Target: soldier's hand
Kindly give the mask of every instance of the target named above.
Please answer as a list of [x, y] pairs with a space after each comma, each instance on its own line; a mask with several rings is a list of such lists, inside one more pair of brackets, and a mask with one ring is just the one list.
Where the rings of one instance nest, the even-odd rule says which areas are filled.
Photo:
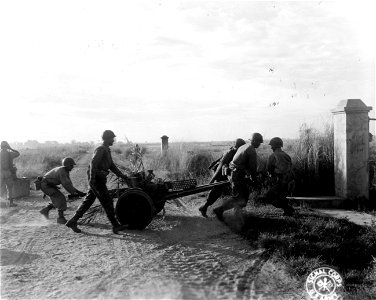
[[77, 191], [76, 193], [79, 197], [83, 197], [86, 196], [86, 193], [85, 193], [81, 191]]

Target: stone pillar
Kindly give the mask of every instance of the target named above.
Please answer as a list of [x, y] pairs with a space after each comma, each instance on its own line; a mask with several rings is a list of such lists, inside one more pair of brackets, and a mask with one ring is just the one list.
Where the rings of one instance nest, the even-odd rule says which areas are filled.
[[167, 151], [169, 146], [168, 145], [168, 139], [169, 137], [165, 135], [164, 135], [160, 138], [162, 139], [161, 150], [163, 156]]
[[372, 107], [366, 106], [364, 102], [359, 99], [349, 99], [340, 101], [336, 108], [332, 110], [334, 117], [334, 160], [335, 182], [335, 191], [337, 196], [352, 200], [363, 198], [369, 199], [369, 176], [368, 171], [369, 149], [369, 119], [368, 114]]

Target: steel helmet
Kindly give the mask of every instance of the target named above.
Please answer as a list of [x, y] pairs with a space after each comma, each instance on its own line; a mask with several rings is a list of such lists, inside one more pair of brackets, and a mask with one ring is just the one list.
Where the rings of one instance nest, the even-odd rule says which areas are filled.
[[263, 143], [263, 138], [261, 134], [256, 132], [257, 133], [253, 133], [252, 137], [252, 141], [257, 141], [261, 143]]
[[63, 157], [62, 164], [65, 167], [69, 166], [73, 166], [76, 165], [75, 161], [72, 159], [74, 158], [68, 157], [64, 158]]
[[115, 138], [116, 136], [113, 131], [109, 130], [105, 130], [102, 135], [102, 139], [104, 140], [108, 140], [112, 138]]
[[238, 148], [246, 143], [243, 139], [239, 138], [238, 137], [235, 141], [235, 148]]
[[283, 146], [283, 142], [281, 138], [277, 137], [274, 137], [270, 140], [269, 145], [270, 145], [274, 148], [282, 148]]
[[8, 142], [4, 141], [1, 141], [1, 149], [5, 149], [9, 148], [9, 146]]

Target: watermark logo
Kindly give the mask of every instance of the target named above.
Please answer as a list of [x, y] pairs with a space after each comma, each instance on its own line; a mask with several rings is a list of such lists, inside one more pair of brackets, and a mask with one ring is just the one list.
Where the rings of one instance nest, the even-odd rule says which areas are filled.
[[332, 268], [328, 267], [321, 267], [312, 271], [308, 276], [306, 280], [306, 290], [310, 298], [314, 300], [332, 300], [343, 299], [341, 293], [344, 287], [343, 280], [341, 276], [337, 271]]

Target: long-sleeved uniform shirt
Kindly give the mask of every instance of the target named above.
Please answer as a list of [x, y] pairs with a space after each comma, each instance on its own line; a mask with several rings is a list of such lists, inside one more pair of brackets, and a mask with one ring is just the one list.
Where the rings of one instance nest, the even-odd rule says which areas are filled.
[[0, 171], [1, 177], [6, 178], [4, 177], [9, 177], [14, 171], [13, 159], [19, 156], [21, 154], [17, 151], [5, 149], [1, 149], [0, 154]]
[[95, 149], [90, 165], [90, 178], [95, 178], [95, 175], [102, 173], [107, 175], [108, 174], [108, 170], [110, 170], [118, 176], [120, 177], [123, 175], [122, 173], [116, 166], [113, 162], [111, 154], [111, 151], [109, 147], [104, 145], [101, 145]]
[[233, 169], [242, 169], [244, 170], [251, 175], [255, 175], [257, 171], [257, 154], [255, 148], [250, 144], [246, 144], [239, 147], [232, 160], [230, 164], [230, 168]]
[[219, 162], [216, 170], [212, 178], [212, 181], [216, 180], [221, 179], [222, 175], [222, 167], [225, 166], [229, 166], [229, 165], [233, 158], [237, 150], [236, 148], [232, 147], [230, 149], [223, 154]]
[[267, 165], [268, 171], [272, 174], [280, 175], [289, 173], [292, 169], [292, 164], [291, 157], [281, 149], [276, 149], [269, 157]]
[[61, 166], [53, 169], [46, 173], [43, 177], [43, 181], [51, 185], [55, 185], [56, 186], [61, 184], [69, 193], [73, 194], [77, 192], [78, 191], [74, 188], [70, 178], [68, 170], [63, 166]]

